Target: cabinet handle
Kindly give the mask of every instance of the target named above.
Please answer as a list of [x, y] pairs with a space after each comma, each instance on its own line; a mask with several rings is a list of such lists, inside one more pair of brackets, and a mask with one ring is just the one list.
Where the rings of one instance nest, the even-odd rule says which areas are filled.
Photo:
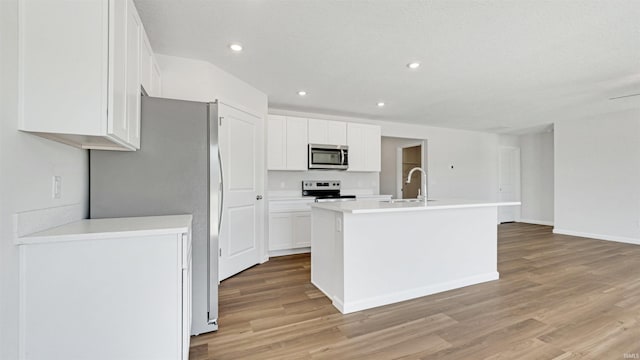
[[257, 195], [256, 198], [256, 200], [262, 200], [263, 198], [263, 196], [261, 195]]

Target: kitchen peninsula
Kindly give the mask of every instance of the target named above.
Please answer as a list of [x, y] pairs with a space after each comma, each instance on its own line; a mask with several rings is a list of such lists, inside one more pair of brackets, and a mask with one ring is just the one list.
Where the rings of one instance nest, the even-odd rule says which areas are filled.
[[311, 282], [332, 300], [334, 306], [343, 313], [349, 313], [475, 284], [498, 279], [497, 262], [497, 210], [499, 206], [516, 206], [520, 202], [487, 202], [452, 200], [429, 201], [427, 205], [422, 202], [395, 201], [360, 201], [329, 203], [312, 204]]

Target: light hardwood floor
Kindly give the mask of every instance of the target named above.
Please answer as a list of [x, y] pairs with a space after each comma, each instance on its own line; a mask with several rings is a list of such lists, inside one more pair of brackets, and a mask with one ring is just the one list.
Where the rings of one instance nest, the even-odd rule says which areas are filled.
[[191, 359], [514, 359], [618, 359], [635, 358], [640, 354], [640, 246], [552, 234], [550, 227], [515, 223], [499, 225], [499, 280], [346, 315], [340, 314], [325, 296], [310, 283], [310, 258], [308, 254], [274, 258], [223, 282], [220, 287], [220, 331], [192, 338]]

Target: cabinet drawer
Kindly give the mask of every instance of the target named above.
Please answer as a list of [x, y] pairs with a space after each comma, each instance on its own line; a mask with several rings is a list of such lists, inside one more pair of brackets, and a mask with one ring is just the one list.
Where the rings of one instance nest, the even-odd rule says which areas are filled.
[[310, 206], [314, 201], [314, 199], [303, 199], [299, 200], [275, 201], [269, 201], [269, 213], [284, 212], [290, 212], [303, 211], [310, 212], [311, 210]]

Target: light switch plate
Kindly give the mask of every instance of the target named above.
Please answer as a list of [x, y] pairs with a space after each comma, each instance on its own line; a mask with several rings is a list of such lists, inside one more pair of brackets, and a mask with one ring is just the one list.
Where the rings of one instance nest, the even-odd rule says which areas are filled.
[[62, 180], [61, 176], [53, 176], [52, 193], [52, 197], [55, 199], [59, 199], [61, 198], [62, 184]]

